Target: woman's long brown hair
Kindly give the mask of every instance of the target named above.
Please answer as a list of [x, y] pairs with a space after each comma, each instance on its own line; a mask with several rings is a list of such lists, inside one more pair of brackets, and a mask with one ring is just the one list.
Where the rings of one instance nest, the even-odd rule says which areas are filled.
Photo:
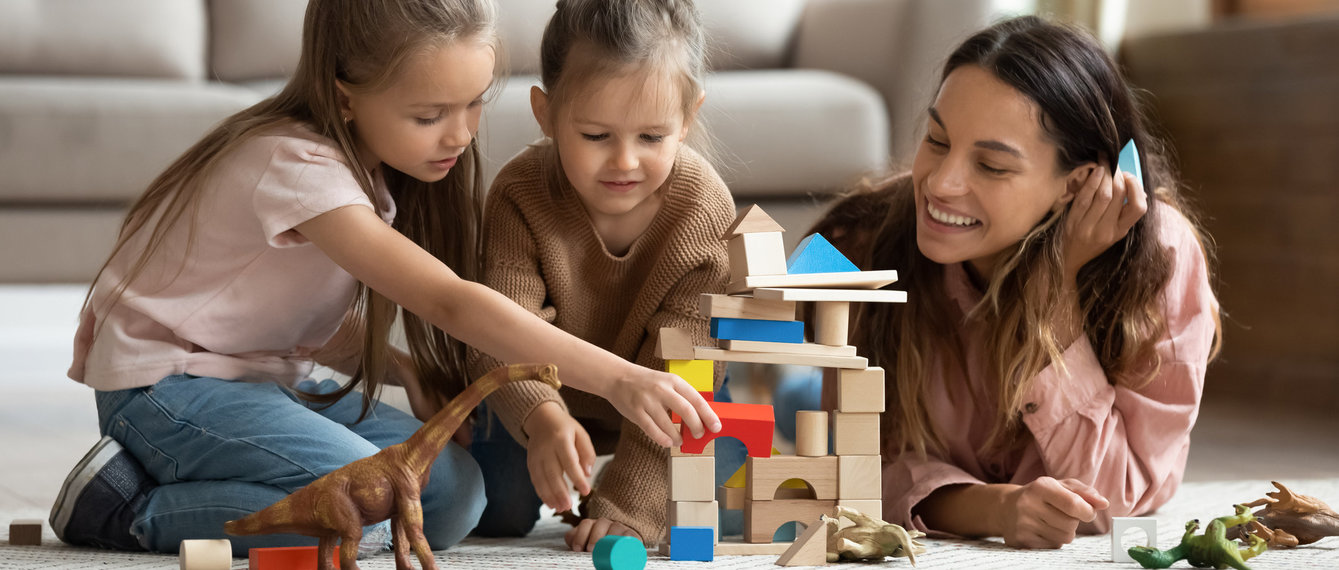
[[[117, 255], [134, 255], [130, 268], [110, 294], [102, 310], [116, 304], [162, 246], [169, 227], [182, 223], [194, 226], [198, 210], [196, 196], [203, 180], [222, 157], [250, 138], [288, 121], [297, 121], [337, 143], [364, 192], [378, 209], [384, 208], [373, 191], [373, 180], [362, 168], [353, 125], [342, 119], [336, 81], [358, 92], [373, 92], [390, 86], [409, 58], [427, 49], [461, 41], [497, 47], [496, 12], [491, 0], [310, 0], [305, 16], [301, 53], [296, 72], [280, 93], [227, 118], [162, 172], [131, 207], [112, 252], [94, 279], [94, 284]], [[477, 143], [473, 142], [444, 180], [426, 184], [387, 166], [383, 168], [386, 184], [398, 208], [394, 227], [443, 262], [464, 279], [477, 280], [481, 264], [482, 178]], [[338, 392], [314, 398], [329, 403], [362, 386], [364, 415], [390, 370], [390, 330], [400, 312], [413, 363], [426, 395], [448, 397], [462, 389], [466, 379], [465, 345], [361, 284], [346, 324], [360, 331], [361, 346], [349, 347], [361, 356], [352, 380]], [[146, 248], [137, 251], [126, 250], [128, 240], [149, 231]], [[84, 304], [90, 304], [91, 288]]]

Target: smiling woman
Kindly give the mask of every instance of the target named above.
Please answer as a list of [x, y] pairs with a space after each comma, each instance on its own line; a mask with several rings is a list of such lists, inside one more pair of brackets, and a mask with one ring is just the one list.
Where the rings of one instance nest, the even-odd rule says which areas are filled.
[[[911, 172], [853, 193], [839, 202], [815, 228], [865, 268], [902, 270], [911, 303], [863, 306], [854, 322], [853, 340], [872, 362], [887, 369], [887, 413], [883, 422], [885, 519], [923, 529], [973, 536], [1002, 536], [1011, 546], [1056, 548], [1073, 540], [1076, 532], [1104, 532], [1112, 516], [1138, 515], [1162, 505], [1180, 484], [1207, 363], [1215, 351], [1219, 324], [1203, 238], [1181, 200], [1160, 143], [1148, 134], [1131, 90], [1097, 42], [1080, 30], [1025, 17], [1002, 22], [967, 39], [948, 59]], [[1118, 150], [1131, 140], [1142, 150], [1144, 180], [1115, 170]]]

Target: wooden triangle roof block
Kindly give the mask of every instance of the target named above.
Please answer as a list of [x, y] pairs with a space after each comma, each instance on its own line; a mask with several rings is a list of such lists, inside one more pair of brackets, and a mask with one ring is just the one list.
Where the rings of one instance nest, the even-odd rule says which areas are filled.
[[749, 233], [772, 232], [785, 232], [784, 228], [762, 210], [758, 205], [754, 204], [747, 209], [736, 218], [734, 222], [719, 239], [728, 240], [735, 236]]

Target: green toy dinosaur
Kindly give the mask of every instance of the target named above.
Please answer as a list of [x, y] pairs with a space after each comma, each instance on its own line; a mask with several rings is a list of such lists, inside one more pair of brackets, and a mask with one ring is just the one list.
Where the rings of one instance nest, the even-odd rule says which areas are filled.
[[1180, 544], [1166, 551], [1144, 546], [1136, 546], [1128, 549], [1128, 554], [1145, 568], [1168, 568], [1178, 560], [1185, 559], [1194, 567], [1224, 569], [1231, 567], [1240, 570], [1250, 570], [1245, 561], [1267, 550], [1267, 543], [1258, 536], [1250, 535], [1250, 547], [1238, 549], [1238, 542], [1226, 538], [1226, 529], [1252, 522], [1255, 518], [1246, 505], [1238, 504], [1235, 507], [1236, 515], [1215, 518], [1209, 524], [1203, 535], [1193, 534], [1200, 528], [1198, 519], [1188, 522]]

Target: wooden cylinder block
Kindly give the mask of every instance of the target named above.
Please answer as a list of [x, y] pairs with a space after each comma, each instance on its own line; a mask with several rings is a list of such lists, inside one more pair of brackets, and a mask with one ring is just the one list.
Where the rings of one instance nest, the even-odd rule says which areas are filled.
[[834, 346], [845, 346], [848, 340], [849, 302], [822, 301], [816, 303], [814, 315], [814, 341], [819, 344]]
[[232, 550], [230, 541], [226, 539], [198, 540], [182, 540], [179, 550], [179, 565], [182, 570], [229, 570], [232, 565]]
[[796, 454], [800, 456], [816, 457], [828, 455], [828, 414], [824, 411], [813, 411], [804, 410], [796, 412]]

